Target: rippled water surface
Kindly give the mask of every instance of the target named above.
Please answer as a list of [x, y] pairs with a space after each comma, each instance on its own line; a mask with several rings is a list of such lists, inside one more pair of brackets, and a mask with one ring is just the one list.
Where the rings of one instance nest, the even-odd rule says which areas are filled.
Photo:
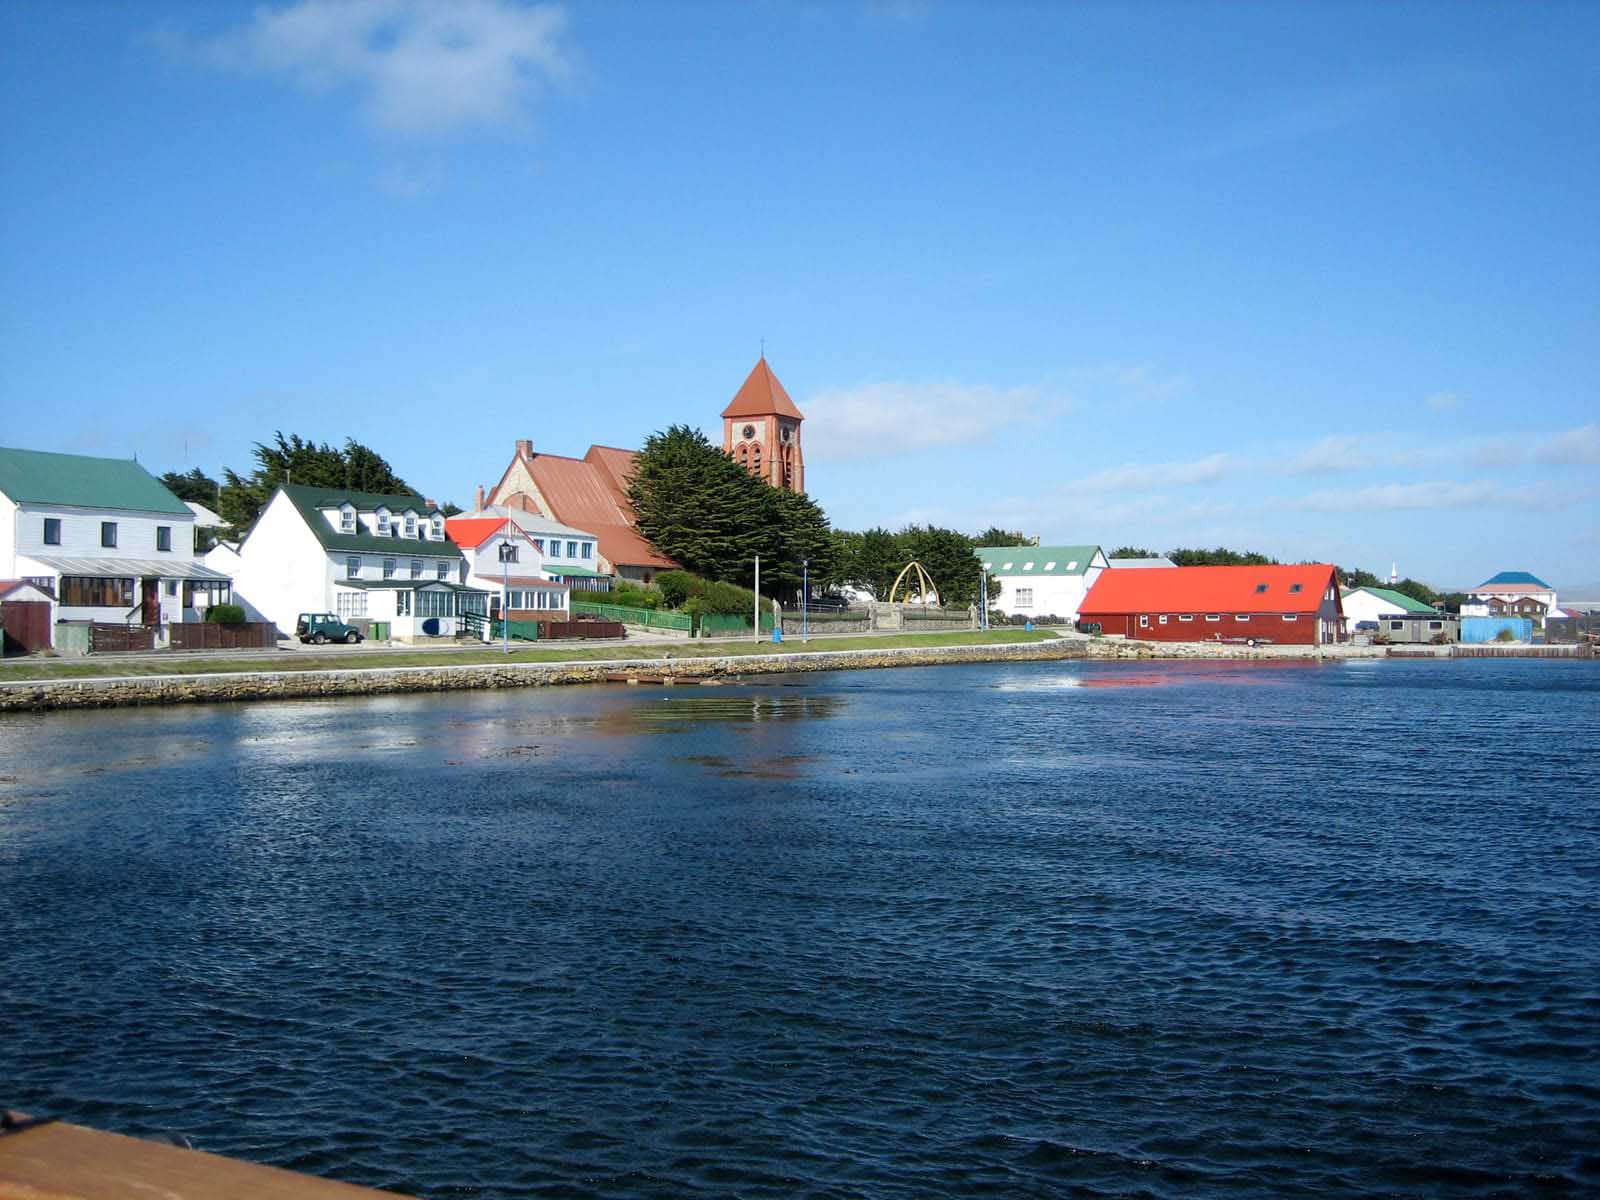
[[1094, 664], [980, 666], [838, 674], [720, 689], [602, 688], [0, 718], [0, 1103], [130, 1133], [181, 1131], [202, 1148], [429, 1197], [1571, 1196], [1600, 1194], [1600, 670], [1589, 663], [1491, 660], [1328, 665]]

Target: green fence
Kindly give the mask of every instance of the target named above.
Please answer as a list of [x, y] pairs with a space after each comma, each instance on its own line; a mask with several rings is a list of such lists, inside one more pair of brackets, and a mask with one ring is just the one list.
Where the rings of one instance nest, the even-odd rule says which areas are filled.
[[[537, 641], [539, 637], [539, 624], [535, 621], [510, 621], [509, 638], [530, 641]], [[506, 637], [505, 622], [495, 619], [490, 622], [490, 630], [491, 640], [502, 640]]]
[[630, 625], [659, 629], [690, 631], [692, 627], [691, 617], [687, 614], [573, 600], [570, 605], [573, 616], [586, 615]]
[[[704, 614], [700, 620], [700, 637], [711, 637], [748, 634], [752, 633], [752, 622], [750, 618], [741, 615], [727, 614]], [[761, 616], [763, 633], [770, 633], [773, 627], [773, 619], [770, 611], [764, 611]]]

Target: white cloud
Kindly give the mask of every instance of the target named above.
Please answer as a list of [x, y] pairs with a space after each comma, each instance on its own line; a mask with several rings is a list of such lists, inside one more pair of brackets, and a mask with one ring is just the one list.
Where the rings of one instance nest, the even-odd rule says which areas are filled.
[[1363, 437], [1343, 435], [1325, 437], [1291, 459], [1286, 468], [1290, 474], [1325, 474], [1360, 470], [1371, 465], [1371, 457]]
[[1600, 424], [1592, 423], [1540, 439], [1532, 451], [1532, 458], [1539, 463], [1566, 465], [1600, 465]]
[[361, 93], [365, 115], [377, 127], [404, 135], [439, 135], [465, 126], [511, 124], [525, 119], [528, 102], [538, 85], [567, 79], [571, 68], [560, 43], [565, 17], [557, 6], [530, 6], [509, 0], [299, 0], [291, 5], [259, 8], [248, 25], [216, 39], [196, 41], [168, 32], [157, 39], [168, 49], [224, 68], [285, 76], [310, 92], [352, 88]]
[[1108, 492], [1156, 489], [1179, 486], [1188, 486], [1214, 483], [1236, 472], [1241, 462], [1224, 451], [1197, 460], [1149, 464], [1126, 464], [1105, 469], [1067, 484], [1067, 489], [1078, 492]]
[[1428, 408], [1436, 412], [1449, 410], [1458, 406], [1464, 398], [1458, 393], [1445, 391], [1432, 394], [1426, 398], [1425, 402]]
[[1358, 488], [1320, 490], [1288, 502], [1287, 507], [1303, 511], [1334, 512], [1362, 511], [1380, 513], [1386, 510], [1416, 511], [1441, 509], [1506, 508], [1536, 511], [1552, 511], [1570, 506], [1572, 499], [1545, 485], [1510, 487], [1490, 481], [1459, 482], [1437, 481], [1429, 482], [1379, 484]]
[[816, 461], [895, 457], [945, 447], [967, 445], [988, 439], [1001, 429], [1044, 421], [1069, 411], [1070, 403], [1065, 396], [1051, 395], [1034, 387], [1000, 388], [949, 381], [882, 381], [812, 394], [801, 406], [807, 418], [807, 455]]

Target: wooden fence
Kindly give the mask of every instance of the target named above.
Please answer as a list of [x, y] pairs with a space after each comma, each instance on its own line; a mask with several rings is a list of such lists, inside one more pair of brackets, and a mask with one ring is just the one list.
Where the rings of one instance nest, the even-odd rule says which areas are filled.
[[207, 622], [203, 623], [180, 623], [169, 626], [171, 650], [274, 648], [277, 643], [277, 630], [272, 622], [249, 622], [231, 625]]
[[90, 638], [90, 653], [108, 653], [153, 650], [157, 627], [151, 626], [117, 624], [96, 622], [91, 625]]

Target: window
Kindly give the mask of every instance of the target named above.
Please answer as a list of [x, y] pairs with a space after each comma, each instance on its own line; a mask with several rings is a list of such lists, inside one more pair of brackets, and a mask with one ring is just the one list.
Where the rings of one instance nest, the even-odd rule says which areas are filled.
[[544, 539], [532, 539], [532, 543], [535, 549], [542, 555], [545, 549]]
[[1216, 614], [1209, 614], [1205, 617], [1207, 622], [1219, 622], [1221, 619], [1220, 615]]
[[45, 518], [43, 522], [43, 529], [42, 540], [44, 545], [61, 545], [61, 520], [57, 518]]
[[1282, 617], [1282, 621], [1286, 622], [1294, 622], [1298, 620], [1298, 614], [1284, 614]]
[[1254, 590], [1256, 594], [1263, 594], [1267, 592], [1269, 584], [1263, 582], [1263, 583], [1257, 583]]
[[170, 597], [176, 597], [178, 593], [178, 580], [167, 580], [164, 585], [166, 595]]
[[1390, 622], [1390, 629], [1393, 631], [1400, 631], [1404, 629], [1404, 622], [1400, 620], [1394, 620]]
[[1191, 622], [1195, 619], [1192, 614], [1183, 614], [1179, 616], [1179, 622]]
[[1031, 571], [1034, 566], [1034, 561], [1026, 561], [1023, 566], [1023, 571]]
[[399, 616], [409, 616], [411, 612], [411, 593], [406, 591], [400, 591], [396, 593], [396, 614]]
[[513, 542], [507, 541], [499, 544], [497, 551], [497, 561], [511, 563], [519, 562], [519, 546]]
[[568, 541], [566, 544], [566, 557], [570, 559], [574, 559], [578, 557], [578, 547], [576, 541]]
[[1028, 608], [1032, 607], [1033, 601], [1033, 589], [1029, 588], [1018, 588], [1016, 591], [1016, 598], [1015, 603], [1018, 608]]
[[130, 578], [109, 578], [62, 576], [60, 583], [60, 604], [69, 607], [132, 607], [135, 581]]
[[363, 591], [341, 590], [336, 594], [336, 607], [337, 615], [343, 620], [348, 620], [355, 617], [365, 617], [367, 613], [367, 593]]
[[353, 579], [359, 578], [362, 565], [362, 560], [360, 556], [349, 556], [346, 560], [346, 579]]
[[1150, 623], [1148, 615], [1140, 615], [1139, 620], [1139, 626], [1142, 628], [1148, 627]]
[[755, 473], [759, 474], [761, 470], [761, 450], [759, 445], [752, 447], [752, 469]]
[[1249, 622], [1251, 618], [1246, 614], [1236, 614], [1235, 617], [1236, 622]]
[[431, 519], [431, 535], [434, 540], [442, 540], [444, 536], [444, 520], [442, 515], [434, 514]]
[[387, 508], [379, 508], [375, 514], [376, 533], [380, 536], [390, 536], [390, 516]]
[[404, 516], [404, 536], [409, 539], [415, 539], [417, 535], [417, 518], [415, 513], [408, 511]]
[[423, 618], [434, 617], [446, 617], [455, 616], [453, 594], [447, 591], [434, 591], [424, 590], [416, 592], [416, 615]]
[[422, 559], [412, 559], [410, 564], [411, 568], [411, 578], [418, 579], [422, 577], [424, 572], [424, 564]]
[[158, 552], [170, 552], [172, 548], [172, 530], [170, 526], [156, 526], [156, 548]]
[[1303, 585], [1299, 583], [1292, 583], [1289, 588], [1289, 592], [1292, 594], [1299, 594], [1303, 589]]
[[101, 546], [105, 548], [115, 548], [117, 544], [117, 522], [106, 521], [101, 523]]
[[1002, 570], [1010, 570], [1013, 566], [1013, 562], [1009, 561], [1003, 563]]
[[397, 565], [397, 560], [391, 558], [387, 558], [382, 561], [382, 578], [386, 580], [392, 579], [396, 573]]
[[1430, 621], [1429, 626], [1430, 630], [1442, 630], [1443, 626], [1441, 621]]
[[1077, 559], [1067, 562], [1066, 570], [1073, 571], [1077, 569], [1078, 565]]
[[1053, 560], [1045, 562], [1044, 571], [1053, 571], [1056, 566], [1056, 562]]
[[448, 567], [448, 562], [445, 560], [438, 560], [435, 565], [436, 567], [436, 578], [441, 581], [447, 579]]
[[356, 530], [356, 515], [353, 507], [347, 505], [340, 511], [340, 529], [343, 534], [354, 534]]
[[1160, 625], [1164, 625], [1168, 624], [1169, 619], [1167, 615], [1163, 614], [1158, 617], [1158, 622]]
[[585, 541], [582, 545], [582, 558], [587, 560], [593, 558], [593, 543]]

